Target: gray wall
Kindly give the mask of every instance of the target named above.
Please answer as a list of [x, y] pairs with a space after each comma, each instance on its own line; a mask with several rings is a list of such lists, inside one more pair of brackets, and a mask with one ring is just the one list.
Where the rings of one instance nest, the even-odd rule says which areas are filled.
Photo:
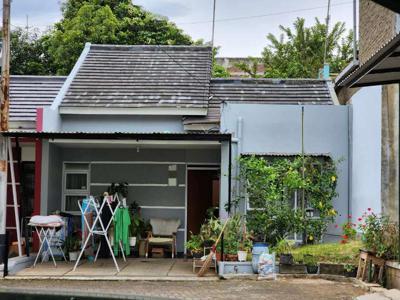
[[75, 115], [63, 115], [61, 118], [61, 127], [63, 131], [112, 132], [175, 132], [173, 133], [183, 132], [182, 116], [142, 116], [138, 115], [128, 116], [95, 116], [87, 115], [83, 116]]
[[366, 87], [361, 89], [353, 96], [351, 101], [352, 113], [352, 157], [351, 174], [352, 178], [351, 199], [351, 211], [354, 221], [365, 212], [368, 207], [372, 208], [377, 213], [381, 213], [381, 104], [382, 88], [378, 86], [376, 87]]
[[[226, 103], [222, 109], [221, 130], [232, 134], [239, 139], [233, 151], [233, 164], [240, 153], [269, 154], [300, 154], [302, 145], [301, 139], [302, 106], [280, 105], [245, 104], [238, 104]], [[304, 147], [306, 154], [322, 154], [331, 156], [334, 160], [343, 159], [338, 168], [339, 174], [337, 191], [339, 195], [332, 203], [339, 212], [336, 222], [344, 222], [348, 213], [349, 185], [348, 179], [349, 147], [348, 138], [349, 112], [347, 106], [326, 106], [310, 105], [304, 107]], [[242, 118], [242, 137], [238, 132], [238, 119]], [[340, 232], [331, 225], [327, 233], [339, 234]], [[233, 172], [237, 172], [236, 167]]]
[[[184, 251], [185, 231], [186, 183], [186, 165], [207, 163], [220, 164], [221, 155], [219, 149], [155, 149], [141, 148], [138, 153], [136, 148], [103, 148], [87, 148], [61, 147], [51, 143], [45, 142], [47, 150], [42, 153], [48, 157], [48, 164], [44, 165], [42, 172], [44, 177], [48, 172], [49, 176], [45, 179], [48, 185], [41, 185], [45, 190], [42, 196], [42, 207], [46, 206], [46, 213], [56, 209], [61, 209], [62, 179], [62, 162], [86, 162], [90, 164], [90, 194], [95, 196], [104, 194], [111, 182], [127, 182], [132, 186], [129, 186], [128, 205], [134, 201], [143, 206], [142, 213], [145, 220], [152, 217], [171, 218], [179, 218], [181, 222], [180, 230], [177, 235], [177, 241], [178, 251]], [[177, 186], [168, 186], [168, 168], [169, 164], [177, 163]], [[165, 208], [156, 208], [161, 206]]]

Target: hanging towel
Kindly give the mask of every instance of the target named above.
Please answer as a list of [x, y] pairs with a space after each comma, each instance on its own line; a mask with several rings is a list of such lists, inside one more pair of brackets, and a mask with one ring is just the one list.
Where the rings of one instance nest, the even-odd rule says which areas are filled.
[[119, 251], [119, 242], [121, 242], [126, 256], [130, 255], [129, 232], [129, 227], [131, 223], [131, 220], [128, 208], [118, 208], [114, 216], [114, 255], [117, 256]]

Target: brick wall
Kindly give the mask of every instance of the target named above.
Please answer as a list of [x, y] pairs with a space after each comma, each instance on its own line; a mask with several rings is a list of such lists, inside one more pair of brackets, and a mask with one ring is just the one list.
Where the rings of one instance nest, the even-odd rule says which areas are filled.
[[395, 13], [369, 0], [360, 0], [359, 7], [359, 58], [361, 65], [392, 38], [396, 33], [396, 17]]

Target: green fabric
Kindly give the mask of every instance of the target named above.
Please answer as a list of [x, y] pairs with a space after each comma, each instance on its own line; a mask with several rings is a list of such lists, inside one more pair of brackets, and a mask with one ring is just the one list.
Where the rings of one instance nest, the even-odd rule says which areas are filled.
[[119, 243], [121, 240], [125, 254], [125, 255], [130, 256], [129, 232], [129, 228], [131, 221], [130, 214], [128, 208], [118, 208], [114, 216], [114, 255], [117, 256], [120, 249]]

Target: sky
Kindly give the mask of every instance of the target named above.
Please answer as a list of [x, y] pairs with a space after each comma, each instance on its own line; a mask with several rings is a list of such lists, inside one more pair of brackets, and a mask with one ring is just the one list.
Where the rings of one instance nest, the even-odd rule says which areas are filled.
[[[327, 12], [327, 0], [216, 0], [215, 45], [221, 47], [218, 56], [233, 57], [259, 56], [267, 43], [266, 34], [272, 33], [276, 35], [280, 34], [279, 25], [290, 26], [297, 17], [305, 18], [308, 26], [313, 24], [316, 17], [324, 22]], [[151, 12], [165, 16], [170, 20], [174, 22], [195, 40], [200, 39], [211, 41], [213, 0], [132, 0], [135, 4], [140, 5]], [[62, 1], [58, 0], [13, 0], [11, 10], [11, 25], [26, 27], [28, 15], [28, 26], [46, 30], [61, 18], [60, 6]], [[352, 0], [331, 0], [331, 24], [340, 21], [345, 22], [349, 30], [353, 25], [353, 20]]]

